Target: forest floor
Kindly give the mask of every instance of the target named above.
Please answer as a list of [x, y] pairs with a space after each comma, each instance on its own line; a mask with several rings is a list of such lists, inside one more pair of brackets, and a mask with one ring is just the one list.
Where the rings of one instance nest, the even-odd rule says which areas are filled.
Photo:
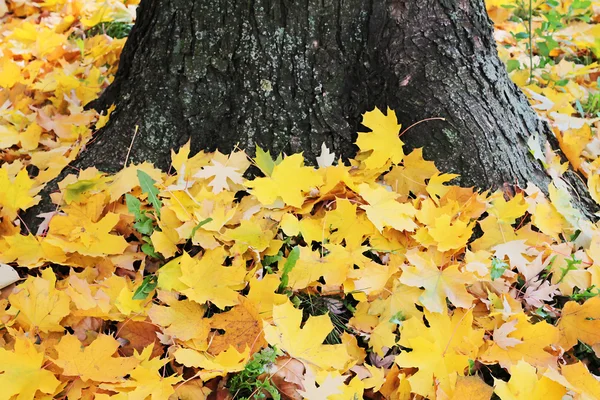
[[[300, 153], [283, 157], [259, 151], [253, 160], [240, 150], [230, 154], [206, 153], [190, 156], [189, 145], [173, 150], [171, 173], [165, 173], [148, 164], [131, 165], [111, 176], [92, 168], [71, 173], [51, 196], [57, 209], [44, 215], [39, 231], [31, 233], [18, 214], [38, 203], [40, 190], [74, 159], [110, 117], [83, 108], [113, 80], [121, 51], [135, 16], [136, 0], [0, 1], [0, 399], [227, 399], [232, 398], [335, 399], [600, 399], [600, 230], [573, 208], [561, 175], [573, 172], [533, 134], [528, 142], [532, 155], [546, 167], [553, 180], [546, 197], [539, 188], [527, 184], [511, 196], [448, 185], [455, 176], [440, 171], [417, 150], [404, 155], [401, 126], [392, 110], [365, 112], [363, 124], [373, 131], [357, 136], [358, 155], [346, 166], [324, 147], [317, 168], [304, 166]], [[572, 167], [582, 174], [594, 199], [600, 203], [600, 1], [574, 0], [488, 0], [488, 9], [496, 27], [497, 48], [512, 78], [551, 127]], [[252, 164], [265, 175], [248, 181], [242, 176]]]

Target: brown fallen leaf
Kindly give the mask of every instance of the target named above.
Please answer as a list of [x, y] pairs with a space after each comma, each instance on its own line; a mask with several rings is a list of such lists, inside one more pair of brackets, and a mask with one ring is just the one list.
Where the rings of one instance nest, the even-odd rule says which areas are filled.
[[156, 333], [161, 331], [156, 326], [149, 322], [127, 320], [117, 324], [117, 339], [126, 339], [120, 350], [125, 356], [132, 356], [134, 349], [141, 353], [143, 349], [149, 345], [154, 344], [154, 347], [151, 356], [151, 358], [162, 355], [164, 350], [162, 345], [157, 337]]
[[201, 379], [193, 379], [182, 384], [178, 384], [174, 386], [175, 393], [170, 396], [168, 400], [206, 400], [212, 391], [207, 387], [203, 385]]
[[89, 332], [101, 332], [104, 322], [101, 318], [93, 317], [85, 317], [76, 323], [70, 325], [73, 330], [75, 335], [79, 340], [83, 342], [87, 337]]
[[230, 345], [235, 347], [239, 351], [244, 351], [246, 347], [250, 347], [252, 353], [256, 352], [267, 345], [263, 334], [262, 321], [256, 309], [248, 299], [239, 295], [239, 305], [235, 306], [229, 311], [214, 315], [210, 320], [211, 329], [224, 331], [224, 334], [213, 332], [209, 338], [210, 345], [208, 349], [209, 353], [216, 355], [229, 348]]
[[265, 379], [270, 376], [271, 381], [281, 394], [283, 399], [290, 400], [300, 400], [303, 398], [298, 392], [298, 390], [304, 390], [302, 382], [305, 371], [304, 364], [299, 360], [289, 357], [278, 357], [269, 370], [269, 375], [264, 374], [258, 379]]

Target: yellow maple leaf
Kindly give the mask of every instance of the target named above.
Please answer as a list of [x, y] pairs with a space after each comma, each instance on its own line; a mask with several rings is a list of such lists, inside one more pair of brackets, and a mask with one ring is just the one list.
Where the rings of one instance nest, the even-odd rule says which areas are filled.
[[487, 385], [479, 376], [476, 375], [472, 376], [457, 376], [454, 392], [450, 400], [460, 400], [464, 399], [475, 400], [490, 400], [494, 390], [491, 386]]
[[274, 166], [271, 176], [262, 178], [256, 178], [252, 181], [245, 182], [246, 186], [253, 189], [252, 194], [264, 205], [272, 205], [279, 197], [286, 204], [298, 208], [302, 206], [306, 194], [323, 183], [321, 175], [317, 174], [313, 168], [303, 166], [304, 160], [302, 154], [295, 154], [285, 158], [280, 164]]
[[26, 130], [20, 133], [20, 141], [21, 147], [25, 150], [30, 151], [34, 150], [38, 147], [40, 138], [43, 131], [41, 127], [36, 123], [31, 123], [26, 129]]
[[371, 170], [378, 169], [386, 165], [389, 160], [396, 164], [400, 163], [404, 157], [403, 148], [403, 143], [399, 138], [399, 133], [401, 126], [397, 121], [396, 112], [388, 108], [386, 116], [377, 107], [373, 110], [363, 114], [362, 124], [371, 130], [371, 132], [365, 133], [358, 133], [356, 144], [359, 148], [361, 153], [367, 153], [366, 157], [363, 161], [366, 168]]
[[600, 297], [593, 297], [581, 305], [574, 301], [567, 302], [562, 310], [561, 317], [557, 326], [560, 333], [560, 339], [558, 344], [562, 346], [564, 350], [568, 350], [577, 344], [578, 340], [590, 346], [600, 343]]
[[[592, 198], [596, 203], [600, 204], [600, 174], [597, 169], [591, 173], [588, 178], [587, 185], [590, 194]], [[594, 164], [598, 164], [595, 161]]]
[[103, 256], [109, 254], [122, 254], [126, 247], [129, 245], [123, 237], [110, 234], [111, 229], [119, 222], [119, 215], [114, 213], [107, 213], [99, 222], [93, 222], [91, 219], [77, 214], [57, 215], [50, 221], [47, 239], [50, 244], [61, 248], [66, 252], [76, 252], [83, 255], [94, 256]]
[[361, 197], [367, 201], [370, 205], [362, 205], [361, 208], [365, 210], [367, 217], [381, 233], [384, 227], [388, 226], [400, 231], [407, 231], [411, 232], [415, 230], [417, 226], [413, 219], [417, 211], [411, 203], [401, 203], [396, 200], [399, 196], [397, 193], [386, 190], [383, 186], [371, 187], [368, 183], [363, 183], [359, 185], [359, 193]]
[[328, 239], [333, 243], [340, 244], [343, 239], [347, 247], [352, 248], [360, 247], [363, 241], [364, 236], [373, 230], [372, 224], [366, 219], [364, 213], [357, 213], [358, 204], [353, 204], [350, 200], [339, 198], [336, 201], [336, 209], [326, 212], [325, 222], [330, 228], [331, 232]]
[[591, 400], [600, 398], [600, 383], [595, 375], [591, 374], [586, 365], [581, 362], [568, 365], [561, 366], [561, 376], [557, 376], [550, 371], [546, 374], [559, 383], [562, 384], [575, 393], [580, 395], [576, 398], [584, 400]]
[[399, 313], [406, 318], [411, 317], [422, 318], [422, 312], [417, 309], [416, 304], [422, 292], [421, 288], [407, 286], [399, 282], [399, 280], [395, 280], [390, 294], [385, 298], [380, 297], [370, 302], [370, 313], [376, 315], [380, 315], [380, 320], [384, 321], [388, 321], [393, 318]]
[[262, 329], [262, 322], [254, 305], [246, 297], [239, 295], [239, 304], [235, 306], [230, 310], [226, 312], [217, 314], [210, 318], [210, 328], [216, 331], [211, 336], [210, 341], [210, 345], [207, 351], [212, 354], [218, 354], [232, 346], [236, 348], [240, 352], [249, 347], [252, 354], [267, 346]]
[[438, 250], [442, 251], [457, 250], [465, 247], [472, 234], [474, 223], [475, 222], [467, 223], [459, 219], [452, 222], [450, 215], [445, 214], [435, 219], [435, 225], [428, 228], [428, 233], [437, 244]]
[[176, 231], [167, 228], [161, 231], [155, 230], [150, 237], [155, 250], [162, 255], [167, 258], [174, 256], [178, 249], [177, 246], [179, 240], [179, 236]]
[[183, 348], [177, 349], [174, 353], [175, 360], [179, 363], [189, 367], [198, 367], [203, 369], [198, 373], [203, 382], [218, 376], [224, 376], [232, 372], [237, 372], [242, 371], [250, 356], [250, 348], [246, 348], [243, 352], [238, 352], [235, 347], [231, 346], [227, 350], [220, 352], [217, 356], [213, 356], [207, 353], [202, 353], [191, 349]]
[[138, 165], [132, 164], [121, 170], [112, 177], [112, 181], [108, 187], [111, 202], [119, 199], [124, 194], [129, 192], [134, 188], [139, 186], [139, 180], [137, 176], [138, 171], [143, 171], [156, 181], [161, 181], [161, 171], [153, 167], [153, 165], [147, 162], [145, 162]]
[[584, 123], [580, 128], [567, 129], [561, 132], [557, 136], [561, 149], [575, 170], [579, 169], [581, 162], [580, 155], [588, 143], [590, 138], [592, 135], [591, 129], [589, 125]]
[[132, 319], [137, 320], [144, 320], [146, 311], [150, 306], [151, 297], [140, 301], [132, 298], [135, 291], [134, 285], [129, 278], [115, 275], [112, 275], [103, 280], [98, 280], [92, 285], [76, 284], [77, 281], [69, 279], [69, 286], [65, 291], [82, 307], [85, 303], [87, 308], [77, 308], [71, 312], [74, 315], [93, 316], [102, 317], [115, 320], [121, 320], [128, 316]]
[[270, 242], [274, 235], [273, 231], [263, 228], [257, 221], [243, 220], [239, 226], [233, 229], [227, 230], [223, 236], [223, 239], [233, 241], [235, 242], [231, 250], [232, 254], [241, 254], [245, 252], [250, 248], [255, 251], [260, 252], [264, 251], [269, 246]]
[[407, 378], [410, 383], [412, 391], [427, 398], [434, 398], [434, 381], [437, 382], [437, 386], [446, 393], [452, 393], [452, 383], [450, 379], [451, 375], [465, 376], [470, 360], [476, 359], [480, 347], [483, 343], [484, 329], [472, 329], [473, 315], [471, 310], [455, 310], [451, 318], [445, 313], [432, 313], [425, 311], [428, 327], [421, 320], [414, 317], [402, 323], [399, 345], [413, 350], [409, 352], [405, 351], [396, 356], [395, 361], [400, 367], [417, 367], [419, 371]]
[[505, 324], [517, 320], [513, 330], [502, 336], [502, 341], [496, 344], [496, 340], [487, 342], [487, 348], [484, 349], [480, 357], [483, 362], [490, 363], [498, 363], [505, 368], [516, 365], [521, 359], [533, 366], [540, 367], [545, 367], [556, 363], [557, 356], [546, 351], [550, 346], [557, 343], [559, 338], [559, 334], [558, 329], [544, 321], [539, 322], [535, 324], [530, 323], [527, 316], [522, 312], [512, 317]]
[[[335, 395], [342, 393], [342, 389], [348, 376], [342, 375], [336, 371], [327, 371], [326, 375], [315, 376], [311, 371], [307, 371], [303, 378], [302, 384], [303, 390], [298, 391], [302, 398], [308, 400], [315, 400], [330, 399]], [[319, 385], [317, 388], [317, 382]]]
[[437, 174], [431, 177], [427, 185], [426, 190], [429, 194], [436, 204], [439, 204], [439, 200], [449, 191], [451, 187], [443, 185], [445, 183], [459, 176], [460, 175], [454, 174]]
[[[97, 193], [105, 190], [110, 179], [102, 173], [98, 172], [94, 169], [90, 168], [81, 172], [78, 179], [76, 181], [67, 184], [63, 187], [61, 187], [63, 194], [63, 199], [67, 205], [74, 202], [79, 203], [84, 202], [86, 195]], [[62, 181], [61, 186], [65, 183]]]
[[407, 252], [407, 258], [411, 265], [404, 267], [399, 281], [406, 285], [416, 287], [423, 287], [425, 290], [419, 298], [420, 303], [428, 310], [432, 312], [442, 313], [447, 309], [446, 304], [446, 296], [456, 307], [469, 308], [471, 305], [474, 297], [467, 292], [465, 286], [472, 283], [476, 280], [473, 274], [466, 271], [460, 271], [457, 265], [452, 265], [443, 269], [438, 268], [430, 257], [425, 253], [420, 253], [414, 250]]
[[257, 309], [260, 318], [267, 321], [272, 319], [272, 315], [273, 305], [277, 304], [281, 304], [285, 302], [287, 298], [285, 295], [276, 293], [280, 284], [280, 278], [274, 274], [265, 275], [261, 280], [254, 277], [249, 281], [250, 290], [247, 296], [247, 299], [252, 302]]
[[134, 358], [140, 362], [129, 374], [129, 379], [125, 381], [114, 384], [102, 384], [98, 387], [127, 395], [126, 399], [140, 399], [163, 400], [175, 393], [174, 385], [183, 379], [178, 376], [163, 377], [160, 373], [162, 367], [170, 360], [167, 358], [162, 359], [157, 357], [151, 359], [153, 344], [144, 348], [141, 353], [134, 352]]
[[147, 314], [151, 319], [153, 323], [161, 327], [164, 333], [176, 339], [184, 341], [194, 339], [202, 341], [207, 341], [210, 328], [209, 321], [203, 318], [206, 307], [190, 300], [167, 300], [167, 306], [152, 305]]
[[337, 245], [331, 245], [327, 246], [329, 253], [323, 258], [320, 251], [313, 251], [307, 247], [299, 247], [300, 255], [294, 267], [289, 273], [289, 287], [295, 290], [303, 289], [316, 282], [319, 278], [324, 277], [327, 284], [334, 285], [339, 285], [343, 284], [347, 277], [349, 271], [354, 264], [351, 254], [344, 247]]
[[331, 395], [326, 398], [329, 400], [350, 400], [364, 398], [364, 383], [356, 376], [347, 383], [339, 387], [341, 393], [336, 393]]
[[309, 317], [302, 328], [300, 327], [302, 322], [302, 311], [293, 307], [292, 302], [288, 301], [282, 304], [273, 306], [273, 320], [274, 326], [263, 320], [263, 327], [266, 340], [269, 344], [287, 352], [291, 356], [320, 369], [333, 369], [342, 370], [352, 359], [343, 344], [335, 345], [324, 345], [323, 343], [328, 334], [333, 330], [333, 325], [328, 315], [314, 316]]
[[76, 308], [74, 314], [80, 313], [90, 315], [93, 313], [88, 310], [100, 311], [101, 316], [109, 317], [109, 312], [111, 309], [111, 297], [96, 285], [90, 285], [86, 279], [79, 278], [76, 274], [73, 273], [67, 278], [68, 284], [64, 291], [71, 299]]
[[10, 125], [0, 125], [0, 149], [8, 149], [20, 142], [21, 138], [21, 135], [17, 129]]
[[51, 245], [44, 237], [37, 237], [30, 234], [26, 236], [18, 233], [12, 235], [8, 235], [0, 238], [0, 262], [10, 263], [15, 261], [21, 266], [25, 266], [31, 268], [39, 267], [45, 262], [63, 263], [66, 259], [64, 251], [58, 247]]
[[553, 237], [554, 239], [558, 240], [560, 235], [565, 229], [569, 227], [567, 222], [565, 219], [556, 209], [551, 203], [546, 200], [537, 204], [533, 213], [532, 220], [533, 224], [543, 233]]
[[385, 382], [385, 370], [383, 367], [381, 368], [367, 364], [364, 365], [370, 374], [368, 378], [363, 379], [363, 383], [366, 388], [372, 388], [374, 392], [377, 392]]
[[178, 250], [177, 245], [179, 243], [180, 237], [178, 231], [173, 228], [180, 225], [181, 223], [172, 209], [168, 208], [163, 208], [161, 211], [161, 216], [158, 224], [161, 230], [155, 230], [150, 237], [153, 245], [156, 251], [162, 254], [166, 258], [172, 258]]
[[369, 341], [369, 345], [380, 357], [384, 357], [386, 352], [383, 348], [391, 349], [396, 343], [396, 332], [395, 334], [396, 325], [388, 321], [384, 320], [376, 326], [373, 330], [370, 335]]
[[182, 257], [178, 257], [173, 259], [161, 267], [158, 272], [158, 288], [163, 290], [183, 292], [185, 290], [190, 287], [183, 283], [180, 279], [182, 275], [181, 267], [181, 263]]
[[396, 192], [407, 197], [411, 192], [415, 195], [426, 194], [426, 190], [427, 184], [424, 182], [433, 176], [439, 174], [439, 170], [435, 166], [434, 162], [424, 160], [422, 154], [422, 147], [414, 150], [403, 159], [403, 166], [396, 166], [388, 173], [384, 177], [385, 182]]
[[367, 295], [375, 295], [383, 291], [390, 277], [397, 272], [397, 267], [389, 265], [383, 265], [373, 261], [368, 261], [365, 265], [358, 269], [351, 269], [348, 273], [348, 279], [344, 284], [344, 291], [347, 293], [353, 292], [353, 297], [358, 300], [361, 301], [365, 300]]
[[519, 218], [527, 211], [528, 205], [525, 201], [523, 194], [519, 193], [508, 201], [505, 200], [502, 192], [496, 192], [492, 197], [492, 206], [488, 211], [489, 214], [496, 216], [498, 222], [508, 224], [514, 224], [517, 218]]
[[119, 342], [111, 336], [100, 334], [91, 344], [86, 347], [82, 347], [82, 344], [76, 336], [70, 335], [65, 335], [55, 347], [58, 356], [53, 362], [58, 366], [63, 369], [62, 375], [78, 377], [84, 381], [91, 380], [101, 382], [117, 382], [122, 380], [124, 376], [130, 374], [133, 369], [139, 364], [139, 360], [132, 357], [113, 357], [119, 346]]
[[21, 68], [10, 58], [5, 56], [0, 59], [0, 87], [9, 89], [19, 82], [22, 78], [21, 77]]
[[326, 239], [326, 232], [323, 225], [326, 222], [317, 217], [305, 216], [299, 220], [294, 214], [284, 214], [281, 219], [280, 227], [287, 236], [296, 236], [300, 233], [308, 242], [316, 241], [320, 242]]
[[38, 352], [34, 344], [28, 340], [22, 337], [17, 337], [15, 343], [13, 352], [0, 347], [0, 383], [1, 391], [0, 398], [5, 399], [15, 398], [19, 400], [33, 399], [38, 391], [52, 396], [60, 383], [51, 371], [42, 368], [44, 361], [44, 351]]
[[470, 247], [473, 251], [485, 250], [489, 250], [495, 245], [512, 241], [518, 239], [512, 226], [500, 223], [495, 216], [490, 215], [482, 220], [478, 221], [479, 226], [484, 233], [483, 236], [471, 242]]
[[179, 280], [189, 287], [182, 292], [190, 299], [198, 303], [203, 304], [208, 301], [213, 303], [221, 309], [238, 303], [238, 294], [237, 290], [243, 289], [245, 285], [245, 277], [246, 273], [245, 264], [243, 265], [224, 267], [222, 265], [227, 255], [225, 250], [221, 247], [213, 250], [207, 250], [200, 259], [191, 258], [186, 252], [181, 258], [181, 269], [182, 275]]
[[536, 368], [521, 360], [516, 364], [512, 365], [510, 368], [511, 379], [507, 382], [495, 378], [495, 393], [503, 400], [561, 400], [567, 391], [565, 387], [545, 376], [538, 378]]
[[56, 277], [50, 268], [42, 270], [42, 277], [30, 277], [9, 296], [9, 300], [11, 307], [8, 311], [9, 314], [14, 315], [17, 323], [26, 330], [35, 329], [43, 332], [64, 331], [64, 327], [60, 325], [60, 321], [69, 314], [69, 296], [63, 292], [55, 289]]
[[34, 187], [34, 181], [30, 179], [26, 170], [22, 169], [18, 173], [14, 179], [10, 179], [6, 168], [0, 168], [0, 186], [3, 190], [0, 190], [0, 200], [1, 214], [12, 220], [16, 218], [18, 210], [24, 210], [38, 203], [40, 199], [39, 195], [34, 197], [38, 190]]

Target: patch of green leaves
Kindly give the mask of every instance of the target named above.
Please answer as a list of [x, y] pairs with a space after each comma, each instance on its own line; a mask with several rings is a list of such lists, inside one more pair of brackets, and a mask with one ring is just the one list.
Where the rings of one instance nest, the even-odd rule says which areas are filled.
[[124, 22], [112, 21], [102, 22], [90, 28], [86, 32], [87, 37], [95, 36], [105, 34], [112, 38], [121, 39], [127, 37], [132, 29], [133, 25]]
[[520, 69], [520, 63], [518, 60], [512, 59], [510, 60], [508, 60], [506, 64], [507, 68], [507, 72], [512, 72], [512, 71]]
[[146, 211], [142, 209], [141, 201], [137, 198], [130, 194], [126, 194], [126, 204], [129, 212], [133, 213], [135, 219], [134, 228], [139, 232], [144, 235], [148, 236], [152, 234], [154, 230], [154, 220], [150, 217], [148, 215]]
[[[600, 93], [596, 93], [594, 94], [590, 94], [587, 101], [582, 105], [582, 109], [584, 113], [584, 117], [588, 116], [595, 117], [600, 117]], [[600, 87], [600, 83], [598, 86]]]
[[274, 161], [269, 150], [265, 151], [257, 145], [256, 150], [256, 156], [254, 160], [259, 169], [267, 176], [271, 176], [273, 172], [275, 166], [279, 164], [283, 159], [281, 152], [278, 156]]
[[[137, 174], [142, 192], [146, 194], [149, 202], [154, 208], [150, 211], [142, 209], [142, 204], [140, 200], [131, 194], [126, 194], [126, 202], [128, 210], [134, 215], [135, 220], [134, 227], [142, 236], [143, 243], [140, 249], [148, 256], [159, 259], [163, 258], [155, 251], [150, 237], [155, 230], [160, 230], [156, 224], [156, 219], [160, 218], [160, 210], [163, 204], [158, 197], [159, 191], [155, 185], [155, 181], [144, 171], [138, 170]], [[209, 222], [213, 219], [209, 218], [201, 222], [198, 226], [194, 228], [193, 233], [204, 224]], [[152, 218], [149, 214], [154, 213], [155, 218]]]
[[569, 272], [578, 269], [577, 265], [581, 264], [583, 260], [576, 259], [574, 253], [573, 255], [572, 253], [570, 258], [566, 258], [565, 261], [567, 263], [567, 267], [561, 268], [561, 275], [557, 283], [561, 283]]
[[67, 204], [69, 204], [74, 201], [79, 201], [84, 193], [96, 187], [98, 180], [80, 180], [76, 182], [68, 185], [65, 189], [65, 193], [64, 198]]
[[162, 203], [158, 197], [159, 192], [158, 188], [154, 185], [155, 181], [145, 172], [141, 170], [138, 170], [137, 173], [138, 178], [142, 192], [148, 196], [148, 201], [153, 207], [157, 217], [160, 218], [160, 210], [162, 206]]
[[273, 348], [268, 347], [255, 354], [242, 371], [232, 377], [228, 382], [228, 388], [235, 399], [266, 399], [267, 396], [275, 400], [280, 400], [281, 396], [268, 377], [260, 379], [260, 376], [268, 373], [270, 367], [275, 361], [277, 357], [277, 350]]
[[289, 280], [289, 274], [292, 270], [296, 264], [300, 256], [300, 248], [296, 245], [290, 252], [286, 261], [283, 268], [282, 275], [280, 281], [279, 291], [283, 291], [288, 286]]
[[492, 260], [492, 266], [490, 274], [491, 276], [492, 281], [501, 277], [509, 266], [506, 262], [495, 257]]
[[[533, 78], [533, 69], [543, 68], [547, 65], [555, 65], [555, 57], [551, 55], [552, 51], [560, 46], [554, 34], [576, 20], [589, 23], [592, 15], [592, 9], [590, 0], [574, 0], [565, 11], [562, 7], [562, 2], [555, 0], [548, 0], [542, 3], [531, 0], [515, 0], [515, 4], [502, 6], [513, 10], [511, 21], [521, 23], [524, 29], [523, 31], [512, 35], [517, 42], [524, 41], [529, 57], [530, 82]], [[541, 24], [537, 29], [533, 29], [533, 19], [539, 20], [543, 20]], [[516, 70], [517, 64], [507, 65], [508, 72]], [[534, 53], [540, 57], [538, 63], [534, 67]], [[552, 82], [558, 86], [563, 86], [567, 82]], [[591, 61], [583, 64], [588, 65]]]
[[156, 275], [150, 275], [145, 277], [141, 285], [137, 289], [134, 294], [132, 298], [134, 300], [143, 300], [147, 298], [155, 289], [158, 283], [158, 279]]
[[406, 316], [404, 315], [402, 311], [399, 311], [391, 317], [389, 321], [390, 322], [397, 325], [401, 325], [402, 323], [402, 321], [406, 320]]
[[593, 285], [586, 289], [587, 290], [582, 291], [577, 287], [574, 288], [573, 292], [574, 293], [569, 296], [569, 298], [575, 301], [579, 301], [583, 300], [584, 301], [588, 299], [599, 295], [600, 293], [600, 288], [598, 288], [594, 285]]

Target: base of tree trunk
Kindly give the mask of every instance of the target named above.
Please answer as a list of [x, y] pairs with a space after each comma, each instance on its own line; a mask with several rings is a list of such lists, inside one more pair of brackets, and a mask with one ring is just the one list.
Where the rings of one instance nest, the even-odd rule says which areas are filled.
[[[117, 104], [108, 124], [75, 163], [77, 168], [96, 166], [100, 171], [115, 172], [123, 167], [130, 147], [129, 162], [150, 161], [166, 171], [170, 163], [170, 151], [191, 139], [192, 151], [230, 151], [238, 146], [252, 154], [257, 145], [277, 153], [303, 152], [309, 163], [319, 155], [322, 142], [345, 159], [356, 153], [353, 143], [360, 128], [361, 114], [376, 107], [394, 109], [404, 128], [426, 119], [442, 117], [415, 125], [402, 138], [409, 148], [424, 147], [425, 158], [435, 161], [440, 170], [460, 174], [459, 184], [487, 189], [499, 188], [506, 183], [524, 186], [530, 181], [545, 191], [550, 180], [540, 164], [530, 155], [526, 142], [535, 133], [558, 149], [553, 135], [532, 109], [521, 91], [511, 82], [498, 56], [483, 0], [397, 0], [391, 1], [357, 0], [252, 1], [141, 0], [136, 23], [125, 46], [115, 81], [92, 106], [101, 110]], [[577, 206], [591, 219], [598, 208], [579, 178], [567, 173], [568, 184], [576, 193]]]

